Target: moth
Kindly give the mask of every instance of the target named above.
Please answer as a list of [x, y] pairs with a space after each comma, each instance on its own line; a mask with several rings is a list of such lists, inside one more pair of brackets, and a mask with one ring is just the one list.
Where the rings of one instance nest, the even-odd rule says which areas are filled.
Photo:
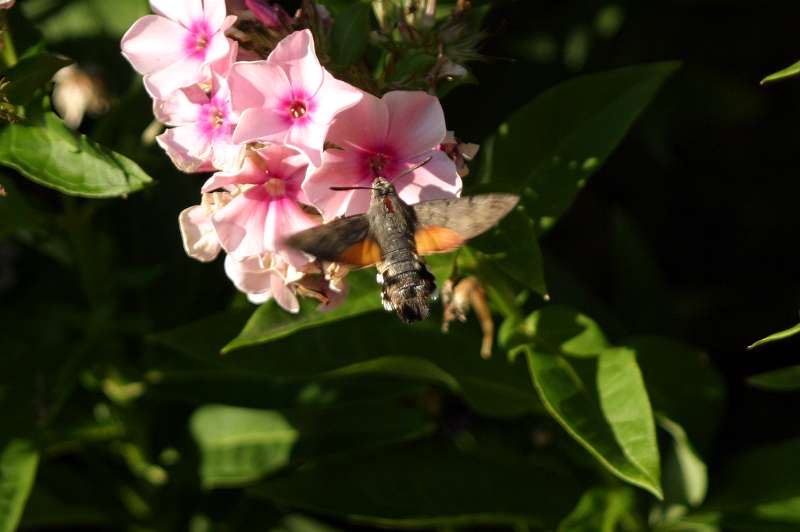
[[336, 190], [371, 189], [371, 200], [367, 213], [337, 219], [325, 224], [302, 231], [287, 238], [285, 244], [314, 256], [320, 260], [340, 263], [357, 268], [377, 265], [377, 282], [382, 286], [381, 295], [384, 308], [388, 311], [394, 310], [403, 322], [408, 323], [426, 319], [430, 312], [429, 303], [436, 290], [435, 278], [421, 257], [428, 254], [451, 251], [461, 245], [467, 240], [484, 232], [496, 224], [515, 207], [519, 199], [518, 195], [493, 193], [451, 199], [426, 201], [411, 205], [406, 204], [398, 195], [393, 185], [383, 177], [375, 177], [371, 187], [344, 187]]

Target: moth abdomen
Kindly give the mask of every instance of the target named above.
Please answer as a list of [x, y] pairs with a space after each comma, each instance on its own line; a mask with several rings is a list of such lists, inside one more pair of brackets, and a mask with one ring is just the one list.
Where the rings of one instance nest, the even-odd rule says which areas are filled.
[[402, 253], [402, 258], [396, 256], [394, 261], [384, 262], [381, 274], [382, 280], [382, 299], [387, 310], [394, 310], [403, 321], [410, 322], [426, 319], [429, 314], [429, 303], [431, 296], [436, 291], [435, 279], [426, 266], [413, 252]]

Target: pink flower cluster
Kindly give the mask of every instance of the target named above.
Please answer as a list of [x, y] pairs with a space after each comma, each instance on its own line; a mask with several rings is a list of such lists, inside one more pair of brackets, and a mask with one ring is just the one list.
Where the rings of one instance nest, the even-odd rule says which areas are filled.
[[[169, 127], [156, 139], [172, 161], [183, 172], [214, 172], [201, 187], [201, 202], [181, 212], [179, 222], [187, 255], [209, 262], [225, 251], [225, 271], [237, 288], [257, 303], [273, 298], [286, 310], [298, 312], [297, 294], [316, 297], [328, 308], [344, 298], [346, 270], [335, 264], [321, 264], [309, 256], [282, 245], [286, 236], [340, 216], [365, 212], [369, 203], [369, 190], [331, 191], [332, 186], [368, 185], [379, 175], [393, 180], [400, 196], [408, 203], [460, 195], [460, 173], [444, 144], [447, 134], [442, 108], [436, 97], [418, 91], [395, 91], [378, 98], [334, 77], [320, 64], [309, 29], [288, 34], [264, 59], [252, 60], [252, 51], [240, 57], [238, 43], [226, 34], [237, 18], [227, 14], [225, 0], [149, 0], [154, 13], [137, 20], [121, 40], [122, 53], [142, 76], [157, 119]], [[410, 172], [406, 171], [429, 157], [430, 162]]]

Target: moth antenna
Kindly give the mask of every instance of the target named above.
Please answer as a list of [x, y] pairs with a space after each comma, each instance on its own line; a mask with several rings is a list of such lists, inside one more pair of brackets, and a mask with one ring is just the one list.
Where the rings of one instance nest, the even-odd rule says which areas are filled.
[[432, 156], [430, 156], [425, 159], [411, 168], [408, 169], [403, 172], [395, 177], [394, 179], [397, 179], [407, 175], [415, 171], [428, 163], [432, 160]]
[[357, 190], [361, 189], [366, 190], [374, 190], [374, 188], [372, 187], [360, 186], [352, 186], [346, 187], [342, 186], [340, 187], [332, 186], [334, 187], [329, 187], [330, 190], [337, 191]]

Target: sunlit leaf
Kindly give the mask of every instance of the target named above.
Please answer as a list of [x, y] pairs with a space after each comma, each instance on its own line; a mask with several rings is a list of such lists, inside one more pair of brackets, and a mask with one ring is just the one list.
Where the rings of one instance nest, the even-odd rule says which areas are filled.
[[795, 77], [800, 75], [800, 61], [799, 61], [781, 70], [767, 76], [760, 81], [762, 85], [770, 83], [784, 80]]
[[571, 513], [559, 524], [558, 532], [615, 532], [626, 514], [632, 511], [635, 501], [633, 490], [629, 489], [619, 489], [593, 488], [585, 493]]
[[44, 114], [41, 121], [10, 124], [0, 128], [0, 164], [13, 168], [37, 183], [67, 194], [94, 198], [122, 196], [141, 189], [151, 183], [151, 178], [134, 162], [124, 156], [95, 143], [83, 135], [72, 133], [56, 115], [48, 112]]
[[39, 459], [39, 454], [30, 441], [17, 439], [4, 442], [0, 451], [0, 532], [15, 532], [33, 485]]
[[543, 467], [508, 463], [475, 453], [467, 453], [440, 442], [420, 442], [416, 444], [383, 448], [352, 456], [327, 460], [305, 467], [289, 475], [273, 479], [252, 491], [282, 506], [301, 508], [340, 517], [350, 521], [384, 527], [410, 527], [465, 526], [477, 524], [526, 524], [543, 528], [553, 527], [578, 499], [579, 488], [575, 479], [562, 470]]
[[788, 329], [777, 332], [770, 335], [755, 342], [748, 347], [748, 349], [752, 349], [761, 345], [772, 342], [785, 339], [800, 333], [800, 322], [798, 324]]
[[605, 161], [624, 137], [635, 120], [652, 100], [663, 83], [680, 66], [675, 61], [628, 67], [569, 80], [543, 93], [513, 115], [494, 135], [490, 170], [492, 188], [523, 193], [523, 201], [534, 220], [539, 233], [550, 228], [572, 203], [589, 178]]
[[[657, 448], [653, 448], [654, 438], [647, 433], [648, 425], [652, 426], [652, 415], [634, 358], [624, 350], [613, 350], [607, 361], [600, 363], [597, 388], [589, 381], [581, 378], [571, 362], [562, 356], [539, 350], [532, 345], [524, 346], [533, 382], [546, 408], [565, 430], [611, 472], [623, 480], [648, 490], [658, 498], [662, 497], [658, 467]], [[644, 404], [628, 400], [628, 394], [633, 398], [644, 398]], [[617, 378], [613, 371], [620, 371]], [[605, 419], [611, 413], [611, 419]]]
[[777, 391], [792, 391], [800, 389], [800, 365], [796, 365], [767, 372], [752, 376], [747, 381], [752, 385], [758, 388]]

